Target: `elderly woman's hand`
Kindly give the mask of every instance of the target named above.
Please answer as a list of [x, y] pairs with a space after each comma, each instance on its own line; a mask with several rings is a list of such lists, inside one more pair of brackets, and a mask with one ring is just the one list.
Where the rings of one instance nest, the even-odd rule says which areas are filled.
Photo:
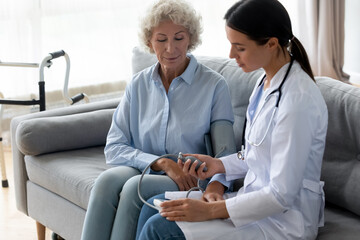
[[207, 202], [211, 202], [224, 200], [223, 195], [225, 191], [225, 187], [219, 182], [218, 181], [214, 181], [209, 184], [208, 185], [202, 197], [202, 200]]
[[180, 191], [186, 191], [192, 188], [197, 186], [197, 179], [189, 174], [189, 173], [184, 172], [181, 166], [174, 161], [170, 159], [166, 158], [162, 158], [157, 161], [157, 162], [153, 164], [152, 169], [155, 171], [164, 171], [178, 186]]

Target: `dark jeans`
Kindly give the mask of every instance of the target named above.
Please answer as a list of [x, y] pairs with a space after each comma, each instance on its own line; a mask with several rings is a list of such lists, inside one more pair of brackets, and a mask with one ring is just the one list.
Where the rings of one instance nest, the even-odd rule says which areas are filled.
[[[177, 240], [185, 240], [185, 237], [183, 233], [176, 223], [177, 222], [168, 221], [158, 213], [158, 211], [145, 205], [143, 205], [138, 222], [137, 232], [136, 237], [137, 240], [154, 240], [158, 239], [164, 240], [168, 240], [172, 239]], [[153, 197], [148, 200], [149, 203], [152, 204], [154, 199], [165, 199], [165, 194], [161, 194]]]

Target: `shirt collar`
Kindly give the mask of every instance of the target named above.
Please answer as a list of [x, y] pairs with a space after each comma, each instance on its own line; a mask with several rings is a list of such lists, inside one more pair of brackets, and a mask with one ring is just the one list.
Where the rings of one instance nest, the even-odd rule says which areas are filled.
[[[194, 78], [193, 77], [197, 68], [198, 63], [196, 59], [191, 53], [187, 53], [187, 55], [190, 59], [190, 61], [187, 67], [183, 73], [179, 76], [177, 77], [183, 80], [188, 84], [190, 85], [192, 82]], [[158, 70], [160, 66], [160, 64], [158, 61], [153, 67], [151, 75], [151, 79], [156, 83], [160, 83], [161, 82], [161, 78]]]

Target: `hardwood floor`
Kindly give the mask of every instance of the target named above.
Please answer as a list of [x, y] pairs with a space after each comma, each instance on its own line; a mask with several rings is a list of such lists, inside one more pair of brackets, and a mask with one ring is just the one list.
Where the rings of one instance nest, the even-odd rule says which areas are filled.
[[[12, 158], [10, 149], [5, 148], [4, 151], [6, 170], [7, 177], [9, 184], [9, 188], [0, 188], [0, 240], [37, 240], [36, 227], [36, 222], [32, 219], [16, 209], [16, 204], [14, 190], [14, 188]], [[51, 240], [51, 234], [52, 232], [47, 229], [46, 232], [46, 240]]]

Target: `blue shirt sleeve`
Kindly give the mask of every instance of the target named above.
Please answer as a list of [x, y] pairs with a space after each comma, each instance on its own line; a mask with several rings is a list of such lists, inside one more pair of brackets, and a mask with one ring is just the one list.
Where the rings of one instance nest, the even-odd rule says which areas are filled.
[[217, 181], [219, 182], [228, 189], [232, 189], [231, 188], [233, 181], [226, 181], [225, 176], [225, 174], [215, 174], [211, 179], [209, 182], [209, 184], [212, 182]]
[[215, 89], [212, 106], [211, 117], [211, 123], [216, 121], [219, 120], [228, 120], [233, 123], [234, 121], [233, 111], [231, 101], [230, 92], [227, 84], [224, 78], [223, 80], [219, 81]]
[[[106, 145], [104, 151], [107, 164], [117, 166], [121, 165], [134, 167], [142, 171], [146, 168], [148, 164], [160, 156], [144, 152], [132, 146], [131, 142], [130, 121], [129, 117], [130, 115], [130, 95], [131, 83], [126, 89], [125, 93], [119, 105], [115, 111], [113, 115], [112, 123], [110, 129], [108, 133]], [[157, 172], [150, 170], [151, 173], [157, 173], [162, 174], [162, 172]]]

